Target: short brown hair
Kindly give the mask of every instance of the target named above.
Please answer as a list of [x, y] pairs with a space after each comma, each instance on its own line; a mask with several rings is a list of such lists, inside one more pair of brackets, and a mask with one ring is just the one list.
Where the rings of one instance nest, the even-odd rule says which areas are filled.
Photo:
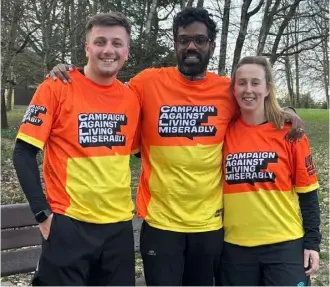
[[275, 126], [275, 127], [279, 129], [284, 121], [284, 117], [280, 106], [276, 98], [274, 80], [273, 81], [272, 67], [267, 58], [262, 56], [248, 56], [241, 59], [237, 65], [233, 74], [232, 75], [232, 87], [234, 87], [236, 78], [236, 73], [238, 69], [242, 66], [246, 64], [255, 64], [261, 66], [264, 70], [266, 83], [269, 90], [269, 95], [265, 99], [264, 105], [265, 115], [267, 121], [272, 122]]
[[95, 15], [90, 18], [86, 25], [86, 36], [91, 31], [94, 26], [109, 26], [107, 27], [116, 26], [120, 26], [124, 27], [128, 35], [130, 36], [131, 32], [131, 25], [127, 18], [126, 19], [125, 15], [119, 12], [111, 12], [109, 13], [99, 13]]

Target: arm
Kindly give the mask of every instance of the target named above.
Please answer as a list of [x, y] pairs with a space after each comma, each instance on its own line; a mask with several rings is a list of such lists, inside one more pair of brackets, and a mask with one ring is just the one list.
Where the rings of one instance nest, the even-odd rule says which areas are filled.
[[[20, 184], [25, 195], [30, 205], [33, 214], [37, 214], [42, 211], [51, 209], [44, 194], [41, 183], [39, 170], [36, 157], [39, 150], [38, 148], [19, 139], [17, 139], [14, 150], [13, 157], [13, 161], [14, 165]], [[41, 232], [44, 238], [47, 239], [49, 234], [50, 226], [52, 217], [52, 213], [45, 221], [40, 223], [39, 226]]]
[[36, 158], [38, 151], [43, 149], [49, 137], [53, 124], [54, 114], [58, 105], [58, 101], [56, 91], [56, 86], [60, 83], [56, 83], [46, 80], [38, 87], [25, 113], [18, 132], [13, 157], [14, 164], [17, 174], [19, 180], [23, 190], [30, 204], [31, 209], [39, 223], [40, 230], [44, 238], [48, 239], [52, 215], [48, 202], [43, 192]]
[[299, 198], [299, 203], [303, 222], [304, 234], [304, 267], [306, 271], [307, 277], [319, 269], [319, 255], [321, 238], [321, 234], [319, 229], [320, 223], [320, 210], [318, 197], [317, 190], [304, 194], [298, 194]]
[[320, 223], [320, 209], [318, 197], [317, 190], [307, 193], [298, 193], [299, 199], [299, 203], [303, 222], [304, 234], [304, 249], [317, 251], [318, 253], [320, 250], [321, 234], [319, 229]]
[[313, 161], [307, 137], [304, 135], [300, 142], [296, 142], [292, 143], [293, 153], [293, 163], [294, 167], [293, 174], [294, 186], [299, 198], [299, 202], [301, 213], [304, 232], [304, 265], [307, 277], [319, 269], [319, 247], [321, 239], [321, 235], [319, 230], [320, 222], [320, 208], [317, 194], [317, 190], [319, 187], [318, 179], [317, 179], [315, 166]]
[[30, 205], [30, 207], [33, 213], [36, 214], [41, 210], [50, 209], [49, 205], [43, 192], [40, 177], [40, 173], [39, 171], [36, 157], [39, 150], [38, 148], [19, 139], [17, 139], [14, 150], [13, 157], [13, 162], [20, 184], [25, 195]]

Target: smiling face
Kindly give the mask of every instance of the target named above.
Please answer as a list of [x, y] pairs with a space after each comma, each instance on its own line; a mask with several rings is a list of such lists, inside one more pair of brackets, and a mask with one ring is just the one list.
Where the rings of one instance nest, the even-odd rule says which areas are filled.
[[207, 26], [203, 23], [196, 21], [184, 27], [179, 27], [178, 30], [177, 37], [175, 40], [175, 48], [178, 64], [178, 68], [181, 73], [187, 76], [201, 76], [206, 71], [209, 61], [213, 54], [215, 46], [215, 42], [209, 41]]
[[264, 107], [264, 102], [269, 93], [269, 89], [266, 81], [265, 72], [264, 68], [260, 65], [256, 64], [244, 64], [236, 70], [234, 88], [234, 94], [238, 104], [239, 104], [241, 111], [263, 111]]
[[85, 46], [86, 56], [88, 60], [87, 68], [92, 78], [107, 78], [115, 76], [123, 66], [128, 57], [129, 49], [129, 36], [124, 27], [120, 26], [94, 26], [87, 34]]

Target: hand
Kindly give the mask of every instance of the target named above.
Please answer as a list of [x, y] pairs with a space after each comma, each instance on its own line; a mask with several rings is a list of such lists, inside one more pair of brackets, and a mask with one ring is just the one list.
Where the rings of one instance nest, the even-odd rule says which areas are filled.
[[308, 268], [309, 266], [309, 269], [305, 271], [305, 273], [308, 277], [319, 269], [319, 253], [316, 251], [312, 250], [304, 249], [304, 268]]
[[72, 65], [64, 64], [59, 64], [55, 66], [46, 77], [46, 78], [50, 78], [49, 77], [55, 81], [58, 77], [63, 83], [70, 83], [72, 82], [68, 72], [66, 71], [73, 71], [75, 68], [75, 66], [71, 64]]
[[42, 235], [45, 240], [48, 240], [49, 235], [51, 227], [53, 216], [53, 214], [51, 214], [45, 221], [39, 224], [39, 228]]
[[292, 110], [290, 109], [285, 109], [287, 110], [283, 110], [283, 115], [286, 122], [290, 122], [292, 123], [292, 127], [290, 131], [286, 134], [285, 139], [290, 142], [300, 141], [303, 136], [305, 133], [303, 126], [305, 126], [302, 124], [304, 124], [300, 117]]

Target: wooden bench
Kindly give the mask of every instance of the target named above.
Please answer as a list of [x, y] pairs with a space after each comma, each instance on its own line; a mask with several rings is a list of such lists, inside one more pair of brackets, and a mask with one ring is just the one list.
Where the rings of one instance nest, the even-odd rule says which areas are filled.
[[[1, 205], [1, 277], [11, 275], [30, 272], [35, 270], [41, 251], [41, 236], [36, 222], [28, 204], [12, 204], [8, 205]], [[135, 247], [135, 251], [139, 253], [139, 239], [142, 220], [134, 217], [133, 224]], [[143, 277], [136, 279], [136, 286], [145, 286], [144, 278]], [[10, 285], [10, 282], [1, 282], [1, 285]]]

